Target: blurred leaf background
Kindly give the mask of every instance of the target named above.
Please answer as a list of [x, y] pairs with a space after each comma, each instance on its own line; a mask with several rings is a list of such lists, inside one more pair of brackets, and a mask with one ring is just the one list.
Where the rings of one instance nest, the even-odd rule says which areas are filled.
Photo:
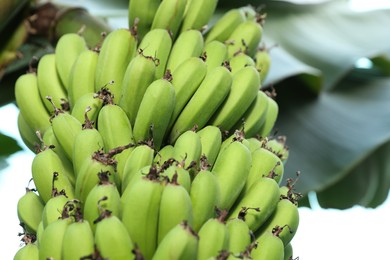
[[[251, 4], [267, 14], [262, 45], [270, 48], [272, 63], [265, 85], [276, 89], [280, 113], [274, 129], [275, 135], [286, 135], [290, 156], [286, 165], [286, 177], [295, 178], [297, 170], [301, 173], [295, 189], [305, 195], [315, 191], [320, 205], [325, 208], [347, 209], [355, 205], [371, 208], [381, 205], [388, 196], [390, 185], [390, 80], [390, 34], [386, 33], [390, 22], [390, 9], [379, 9], [367, 11], [358, 11], [351, 9], [350, 1], [345, 0], [321, 1], [309, 1], [219, 0], [217, 17], [230, 8]], [[0, 14], [0, 105], [14, 102], [13, 87], [16, 78], [27, 70], [33, 59], [53, 50], [57, 38], [68, 32], [77, 32], [82, 24], [86, 25], [88, 43], [93, 47], [99, 41], [101, 32], [127, 26], [127, 0], [105, 1], [76, 1], [68, 0], [47, 2], [20, 0], [2, 0]], [[4, 158], [21, 149], [13, 139], [0, 134], [0, 170], [7, 166]], [[310, 206], [306, 195], [300, 206]]]

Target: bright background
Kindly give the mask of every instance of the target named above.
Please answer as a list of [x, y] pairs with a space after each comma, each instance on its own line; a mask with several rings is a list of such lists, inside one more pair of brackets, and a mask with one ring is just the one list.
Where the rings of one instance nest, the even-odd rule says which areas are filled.
[[[370, 259], [381, 260], [389, 259], [388, 252], [388, 240], [386, 235], [390, 233], [390, 226], [388, 222], [390, 218], [390, 198], [382, 205], [375, 209], [367, 209], [357, 206], [347, 210], [327, 210], [319, 208], [313, 195], [311, 201], [313, 209], [300, 208], [300, 224], [297, 233], [292, 242], [294, 249], [294, 257], [307, 260], [366, 260]], [[16, 210], [17, 201], [24, 193], [31, 175], [31, 164], [34, 154], [25, 147], [19, 135], [16, 122], [18, 110], [15, 105], [11, 104], [0, 108], [0, 132], [15, 138], [24, 149], [6, 159], [10, 166], [0, 172], [1, 219], [0, 224], [0, 260], [12, 259], [21, 244], [18, 233], [22, 231], [19, 225]], [[350, 1], [353, 8], [357, 10], [371, 9], [375, 7], [390, 6], [390, 1], [382, 0], [356, 0]]]

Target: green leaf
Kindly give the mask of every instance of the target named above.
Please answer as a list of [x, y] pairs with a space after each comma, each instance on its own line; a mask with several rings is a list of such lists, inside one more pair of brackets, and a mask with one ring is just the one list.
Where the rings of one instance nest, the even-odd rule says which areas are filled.
[[18, 145], [16, 140], [8, 136], [1, 133], [0, 134], [0, 141], [1, 145], [0, 152], [0, 170], [6, 168], [8, 165], [7, 160], [6, 162], [7, 157], [14, 153], [19, 151], [23, 149]]

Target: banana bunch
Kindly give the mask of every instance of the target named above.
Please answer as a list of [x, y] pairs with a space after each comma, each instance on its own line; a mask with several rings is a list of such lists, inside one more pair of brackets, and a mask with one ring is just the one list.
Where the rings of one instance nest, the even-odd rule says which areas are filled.
[[131, 0], [129, 7], [129, 29], [121, 28], [104, 35], [100, 45], [89, 50], [82, 35], [74, 33], [66, 34], [59, 39], [54, 52], [41, 56], [36, 69], [20, 76], [15, 84], [15, 97], [19, 108], [18, 127], [24, 143], [35, 153], [31, 169], [35, 189], [28, 189], [18, 204], [18, 217], [24, 232], [31, 237], [23, 248], [35, 246], [29, 258], [18, 252], [14, 259], [228, 259], [236, 258], [257, 259], [289, 259], [292, 255], [291, 241], [297, 231], [299, 220], [297, 202], [300, 197], [294, 190], [295, 181], [287, 180], [287, 185], [282, 185], [285, 164], [289, 155], [285, 136], [275, 137], [270, 135], [278, 115], [278, 105], [275, 100], [275, 92], [263, 88], [262, 83], [270, 65], [269, 55], [259, 46], [262, 36], [262, 24], [265, 18], [249, 6], [230, 10], [209, 27], [218, 0]]

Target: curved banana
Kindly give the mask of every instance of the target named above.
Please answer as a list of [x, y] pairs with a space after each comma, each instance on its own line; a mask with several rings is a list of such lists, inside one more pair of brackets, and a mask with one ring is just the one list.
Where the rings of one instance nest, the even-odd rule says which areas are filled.
[[258, 71], [253, 67], [247, 66], [238, 71], [233, 77], [233, 80], [231, 85], [231, 89], [228, 95], [225, 100], [213, 115], [213, 117], [209, 120], [209, 124], [217, 126], [224, 130], [230, 130], [234, 125], [242, 116], [256, 97], [258, 90], [260, 86], [260, 79]]
[[177, 173], [165, 186], [162, 192], [161, 197], [159, 213], [158, 220], [158, 229], [157, 242], [159, 245], [166, 235], [173, 228], [184, 221], [190, 226], [192, 226], [193, 218], [191, 198], [187, 190], [181, 185], [177, 181]]
[[168, 145], [163, 146], [159, 151], [156, 151], [153, 162], [154, 163], [161, 166], [165, 162], [172, 158], [173, 158], [173, 152], [174, 148], [173, 145], [168, 144]]
[[18, 113], [17, 119], [17, 123], [18, 131], [23, 142], [31, 152], [36, 153], [36, 150], [39, 145], [40, 141], [36, 134], [36, 130], [35, 132], [26, 121], [20, 111]]
[[[22, 117], [20, 125], [23, 125], [23, 122], [31, 128], [34, 132], [39, 131], [43, 134], [48, 127], [50, 127], [50, 115], [43, 102], [41, 98], [39, 90], [38, 85], [37, 75], [33, 73], [25, 73], [27, 74], [20, 75], [16, 81], [14, 89], [16, 103], [19, 109], [20, 113]], [[19, 131], [25, 129], [23, 126]]]
[[18, 249], [13, 258], [13, 260], [24, 260], [39, 259], [39, 250], [38, 245], [32, 242], [33, 241], [29, 242], [26, 241], [24, 245], [19, 249]]
[[20, 222], [23, 227], [27, 233], [32, 234], [36, 234], [37, 230], [38, 230], [38, 226], [42, 218], [42, 212], [44, 207], [44, 203], [39, 195], [38, 195], [32, 190], [26, 188], [26, 193], [21, 197], [19, 199], [17, 203], [17, 215]]
[[151, 29], [165, 29], [170, 31], [175, 39], [178, 34], [179, 28], [182, 22], [187, 2], [187, 0], [163, 0], [160, 4], [155, 14], [151, 27]]
[[158, 220], [160, 205], [162, 191], [164, 187], [155, 172], [151, 171], [145, 177], [137, 179], [130, 189], [126, 190], [127, 195], [123, 194], [121, 199], [123, 207], [122, 210], [122, 221], [126, 227], [129, 234], [132, 240], [138, 247], [145, 259], [151, 259], [154, 254], [157, 247], [157, 240]]
[[268, 140], [265, 144], [266, 147], [280, 158], [283, 163], [285, 165], [289, 156], [289, 149], [287, 145], [286, 144], [286, 136], [277, 136], [277, 137], [270, 139], [268, 139]]
[[[255, 62], [253, 58], [243, 52], [240, 52], [235, 55], [229, 60], [229, 63], [233, 76], [240, 70], [248, 66], [252, 66], [255, 67]], [[260, 73], [259, 76], [261, 75]]]
[[202, 34], [199, 30], [192, 29], [183, 32], [179, 34], [173, 45], [167, 62], [166, 68], [173, 72], [177, 68], [186, 60], [191, 57], [197, 57], [201, 56], [204, 46], [204, 40]]
[[151, 28], [155, 15], [160, 4], [162, 0], [131, 0], [129, 4], [128, 12], [128, 16], [129, 28], [136, 27], [137, 33], [137, 39], [142, 40], [144, 36]]
[[294, 259], [293, 256], [293, 248], [291, 243], [288, 243], [284, 248], [284, 260], [289, 260]]
[[101, 214], [101, 210], [110, 211], [111, 216], [115, 216], [119, 217], [121, 214], [121, 209], [120, 194], [116, 185], [109, 180], [108, 172], [101, 172], [97, 175], [99, 175], [100, 182], [93, 187], [88, 194], [83, 205], [83, 215], [84, 219], [90, 223], [91, 228], [94, 233], [96, 232], [97, 225], [95, 225], [95, 220], [97, 220]]
[[[237, 256], [241, 254], [239, 253], [245, 252], [245, 251], [251, 243], [252, 237], [252, 232], [249, 227], [248, 224], [239, 216], [227, 220], [226, 225], [228, 229], [229, 235], [229, 243], [228, 250], [232, 255]], [[244, 211], [243, 214], [247, 214]]]
[[187, 222], [183, 221], [172, 228], [165, 236], [158, 246], [155, 253], [152, 258], [152, 259], [156, 260], [161, 259], [170, 259], [175, 260], [184, 259], [193, 260], [197, 259], [197, 254], [198, 242], [199, 238], [197, 234], [192, 230], [190, 225]]
[[261, 82], [263, 83], [265, 80], [269, 72], [269, 70], [271, 66], [271, 58], [269, 53], [269, 49], [263, 48], [259, 48], [256, 52], [254, 57], [255, 63], [255, 65], [260, 74]]
[[184, 15], [181, 27], [181, 33], [191, 29], [195, 29], [199, 30], [203, 29], [207, 26], [211, 19], [218, 4], [218, 0], [189, 0], [188, 6]]
[[278, 104], [269, 93], [268, 96], [268, 108], [266, 114], [266, 118], [264, 123], [260, 129], [258, 133], [259, 136], [263, 138], [268, 136], [271, 132], [272, 128], [273, 129], [278, 116], [279, 111], [279, 107]]
[[55, 63], [58, 74], [63, 86], [64, 86], [67, 91], [69, 88], [70, 76], [72, 68], [74, 64], [81, 52], [87, 50], [87, 44], [84, 38], [80, 35], [76, 33], [66, 33], [60, 37], [55, 47]]
[[209, 71], [216, 67], [221, 66], [226, 60], [227, 62], [227, 46], [223, 43], [217, 40], [213, 40], [206, 43], [205, 44], [203, 51], [203, 57], [205, 58], [205, 62], [207, 65], [207, 71]]
[[276, 208], [280, 197], [279, 185], [271, 178], [266, 177], [262, 177], [256, 181], [248, 191], [240, 195], [235, 204], [230, 211], [229, 216], [238, 216], [243, 209], [248, 208], [254, 210], [247, 210], [244, 220], [248, 225], [250, 229], [254, 232], [262, 226], [268, 218], [272, 215]]
[[206, 75], [207, 71], [207, 66], [205, 62], [201, 58], [197, 57], [191, 57], [182, 62], [182, 64], [172, 71], [172, 84], [175, 90], [176, 98], [175, 107], [171, 118], [169, 123], [168, 130], [172, 127], [180, 113], [202, 82]]
[[215, 175], [220, 188], [220, 199], [217, 208], [229, 210], [231, 208], [238, 197], [244, 186], [253, 160], [249, 149], [242, 143], [238, 141], [234, 141], [227, 146], [225, 150], [220, 153], [211, 169]]
[[68, 95], [68, 99], [71, 110], [80, 98], [87, 93], [95, 92], [95, 75], [98, 56], [99, 55], [96, 50], [91, 50], [87, 49], [82, 51], [74, 62], [70, 73], [67, 91]]
[[176, 140], [174, 145], [173, 158], [179, 162], [183, 162], [182, 167], [186, 168], [192, 166], [199, 166], [202, 149], [202, 144], [199, 135], [195, 131], [191, 130], [187, 130], [179, 136]]
[[204, 79], [191, 98], [181, 112], [175, 122], [170, 131], [169, 139], [169, 143], [173, 144], [178, 137], [184, 132], [191, 129], [196, 125], [199, 129], [204, 127], [207, 123], [207, 122], [222, 103], [230, 92], [232, 81], [232, 77], [230, 72], [225, 66], [220, 66], [207, 73]]
[[146, 56], [141, 52], [133, 58], [130, 62], [125, 72], [122, 84], [121, 91], [121, 99], [119, 105], [126, 113], [132, 126], [134, 125], [137, 113], [144, 94], [148, 86], [155, 80], [156, 68], [156, 60], [150, 56]]
[[195, 231], [198, 232], [204, 223], [209, 219], [215, 217], [215, 208], [218, 204], [220, 195], [219, 186], [215, 176], [213, 173], [207, 170], [200, 170], [195, 176], [191, 184], [190, 192], [190, 196], [192, 205], [193, 217], [193, 224], [192, 226]]
[[266, 94], [259, 89], [256, 97], [242, 116], [230, 130], [231, 133], [236, 130], [240, 130], [244, 131], [246, 139], [249, 139], [255, 137], [264, 123], [266, 119], [266, 115], [268, 107], [268, 98]]
[[207, 160], [207, 164], [214, 165], [215, 161], [220, 150], [221, 145], [222, 141], [222, 135], [221, 130], [217, 127], [212, 125], [208, 125], [196, 132], [199, 135], [202, 149], [201, 152], [202, 156], [205, 156]]
[[53, 53], [47, 53], [42, 56], [39, 61], [37, 68], [37, 73], [38, 87], [39, 91], [42, 101], [46, 108], [49, 113], [52, 114], [54, 110], [51, 102], [47, 100], [47, 96], [51, 97], [55, 107], [59, 108], [62, 107], [67, 109], [68, 108], [64, 102], [67, 102], [67, 92], [63, 85], [56, 69], [56, 55]]
[[90, 121], [95, 125], [97, 120], [98, 115], [104, 103], [104, 94], [91, 92], [85, 94], [78, 99], [74, 105], [74, 106], [71, 112], [71, 115], [77, 119], [81, 124], [85, 124], [85, 115], [87, 109], [89, 115], [89, 117], [88, 115]]
[[252, 259], [257, 260], [266, 260], [271, 259], [280, 260], [284, 260], [284, 246], [282, 241], [279, 237], [280, 227], [279, 227], [272, 231], [265, 232], [265, 234], [259, 238], [257, 240], [259, 246], [256, 248], [252, 249], [251, 254]]
[[171, 118], [175, 105], [175, 91], [172, 84], [166, 76], [162, 79], [158, 79], [151, 83], [147, 89], [142, 100], [138, 111], [133, 130], [134, 138], [136, 142], [153, 140], [154, 148], [158, 151], [163, 143], [163, 139], [166, 133], [170, 118]]
[[122, 81], [127, 67], [130, 61], [136, 54], [137, 41], [135, 33], [131, 30], [119, 28], [109, 33], [105, 38], [101, 46], [96, 66], [95, 79], [95, 91], [99, 91], [102, 87], [106, 86], [110, 82], [112, 82], [109, 87], [110, 91], [113, 96], [114, 103], [119, 103], [121, 96]]
[[155, 77], [157, 80], [163, 77], [166, 71], [166, 66], [172, 46], [173, 42], [172, 38], [168, 30], [164, 29], [153, 29], [148, 31], [140, 43], [138, 47], [143, 54], [144, 55], [153, 57], [157, 61], [157, 65]]
[[68, 201], [68, 199], [65, 194], [58, 192], [57, 193], [53, 192], [54, 193], [52, 197], [46, 203], [43, 209], [42, 214], [42, 224], [44, 229], [46, 229], [48, 225], [53, 222], [60, 218], [63, 210], [65, 206]]

